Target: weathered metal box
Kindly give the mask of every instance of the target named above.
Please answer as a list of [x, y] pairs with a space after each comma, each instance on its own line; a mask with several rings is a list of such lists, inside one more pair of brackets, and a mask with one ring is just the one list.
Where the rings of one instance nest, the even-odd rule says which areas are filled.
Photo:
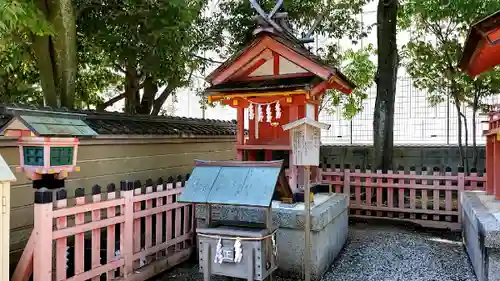
[[[197, 228], [200, 271], [207, 275], [213, 274], [245, 279], [250, 280], [265, 280], [278, 267], [277, 246], [275, 236], [276, 229], [258, 229], [238, 227], [223, 226], [219, 226], [214, 228]], [[241, 257], [241, 261], [235, 262], [235, 252], [237, 251], [235, 245], [236, 241], [240, 241]], [[221, 245], [222, 259], [219, 263], [215, 257], [217, 252], [218, 245]]]
[[[261, 161], [257, 162], [243, 161], [204, 161], [196, 160], [196, 165], [178, 201], [207, 205], [207, 228], [197, 227], [200, 269], [204, 274], [204, 281], [211, 281], [211, 275], [219, 275], [245, 279], [250, 281], [263, 280], [272, 275], [278, 265], [276, 235], [277, 227], [272, 223], [271, 204], [273, 196], [278, 195], [281, 199], [292, 193], [288, 185], [279, 180], [283, 173], [283, 161]], [[265, 223], [258, 226], [244, 221], [245, 219], [232, 222], [220, 220], [212, 224], [211, 215], [211, 208], [213, 204], [218, 204], [238, 207], [243, 206], [255, 207], [263, 209], [266, 215]], [[276, 186], [281, 186], [280, 190]]]

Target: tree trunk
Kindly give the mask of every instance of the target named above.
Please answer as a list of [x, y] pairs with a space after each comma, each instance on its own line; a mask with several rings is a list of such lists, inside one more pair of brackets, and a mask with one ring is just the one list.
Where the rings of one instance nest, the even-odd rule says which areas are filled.
[[52, 40], [53, 54], [55, 69], [55, 84], [60, 97], [60, 105], [71, 109], [74, 107], [74, 97], [77, 67], [76, 32], [76, 22], [75, 13], [72, 0], [50, 0], [50, 6], [51, 22], [54, 29], [54, 35], [50, 37]]
[[398, 0], [379, 0], [377, 12], [377, 27], [378, 49], [378, 66], [376, 79], [377, 87], [377, 94], [374, 112], [373, 130], [374, 143], [373, 147], [374, 151], [373, 167], [377, 169], [387, 170], [392, 168], [393, 144], [394, 103], [395, 99], [398, 64], [398, 58], [396, 36], [396, 31]]
[[473, 109], [472, 122], [472, 144], [473, 148], [472, 161], [472, 167], [477, 169], [478, 155], [476, 137], [477, 137], [476, 128], [476, 122], [478, 106], [478, 95], [475, 95], [474, 98], [473, 106], [472, 111]]
[[167, 86], [157, 99], [154, 102], [153, 109], [151, 113], [151, 115], [158, 115], [163, 105], [169, 96], [173, 93], [176, 88], [173, 84], [172, 86]]
[[33, 35], [32, 41], [33, 45], [33, 50], [35, 54], [40, 75], [41, 84], [46, 105], [54, 107], [62, 106], [72, 109], [74, 105], [75, 84], [77, 67], [76, 55], [76, 22], [73, 4], [71, 0], [38, 0], [38, 7], [45, 15], [52, 26], [53, 30], [53, 35], [49, 36], [39, 36]]
[[126, 68], [125, 81], [125, 105], [124, 112], [128, 114], [136, 114], [138, 106], [139, 80], [137, 69], [134, 67], [130, 66]]
[[460, 166], [464, 167], [465, 161], [464, 150], [462, 138], [462, 118], [461, 113], [460, 102], [455, 97], [455, 105], [457, 112], [457, 117], [458, 125], [457, 123], [458, 129], [458, 141], [460, 160]]
[[469, 171], [469, 167], [468, 148], [468, 143], [469, 145], [468, 138], [468, 121], [464, 113], [460, 114], [462, 115], [465, 132], [465, 138], [464, 155], [465, 155], [464, 164], [465, 171]]
[[33, 36], [32, 43], [33, 50], [35, 55], [40, 76], [41, 85], [43, 93], [45, 105], [52, 107], [58, 107], [59, 105], [57, 92], [54, 77], [54, 69], [51, 52], [50, 51], [50, 38], [47, 36], [39, 37], [41, 36]]
[[144, 82], [143, 95], [138, 110], [137, 108], [137, 112], [138, 114], [142, 114], [149, 115], [150, 114], [153, 107], [154, 101], [156, 94], [158, 91], [158, 87], [154, 79], [150, 76], [147, 76]]

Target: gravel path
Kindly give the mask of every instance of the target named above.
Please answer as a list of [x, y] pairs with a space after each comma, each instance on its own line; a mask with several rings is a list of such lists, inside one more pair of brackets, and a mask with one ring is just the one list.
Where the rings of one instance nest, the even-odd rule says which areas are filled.
[[[460, 236], [455, 234], [435, 232], [435, 233], [413, 231], [406, 228], [379, 225], [377, 226], [358, 223], [350, 225], [349, 241], [344, 250], [325, 275], [321, 281], [477, 281], [461, 242]], [[169, 280], [188, 281], [203, 280], [202, 275], [197, 272], [197, 264], [185, 264], [167, 273], [163, 276], [157, 277], [154, 281], [165, 281]], [[301, 279], [295, 279], [275, 277], [274, 281], [298, 281]], [[225, 281], [234, 279], [222, 277], [213, 277], [212, 281]]]

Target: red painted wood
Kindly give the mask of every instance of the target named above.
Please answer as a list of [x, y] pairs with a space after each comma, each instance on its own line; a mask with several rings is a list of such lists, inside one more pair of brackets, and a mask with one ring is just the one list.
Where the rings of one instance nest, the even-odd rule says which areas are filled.
[[[115, 254], [116, 250], [115, 248], [116, 232], [115, 234], [116, 228], [114, 224], [107, 226], [107, 246], [106, 244], [107, 252], [107, 261], [108, 263], [113, 260], [115, 259]], [[107, 214], [107, 218], [112, 218], [116, 216], [116, 206], [112, 206], [114, 207], [108, 207], [106, 210]], [[115, 277], [115, 270], [112, 270], [107, 272], [106, 276], [106, 280], [109, 281], [113, 280]], [[114, 200], [116, 197], [116, 192], [109, 192], [111, 193], [107, 193], [107, 200]]]
[[296, 64], [322, 78], [326, 80], [330, 78], [331, 72], [330, 70], [322, 66], [317, 64], [309, 59], [303, 56], [296, 53], [286, 46], [276, 41], [271, 39], [266, 41], [265, 43], [270, 49]]
[[[387, 202], [387, 207], [389, 208], [393, 208], [394, 206], [393, 200], [394, 196], [394, 190], [392, 186], [390, 185], [394, 184], [394, 180], [392, 178], [388, 178], [388, 183], [387, 181], [389, 188], [388, 186], [387, 197], [388, 195]], [[389, 212], [386, 214], [390, 217], [393, 217], [393, 212]], [[392, 174], [394, 172], [390, 170], [389, 172], [388, 170], [388, 174]], [[404, 208], [404, 206], [399, 205], [399, 208]]]
[[[452, 211], [453, 203], [453, 199], [452, 195], [453, 195], [451, 190], [446, 190], [445, 193], [445, 210], [448, 211]], [[448, 180], [444, 182], [446, 186], [452, 186], [452, 181], [450, 180]], [[449, 216], [445, 216], [445, 220], [447, 221], [451, 221], [453, 217]], [[450, 172], [446, 172], [445, 174], [446, 176], [450, 176], [453, 174]]]
[[[362, 205], [361, 196], [361, 177], [359, 176], [360, 170], [356, 168], [355, 173], [359, 175], [358, 176], [354, 176], [354, 183], [355, 189], [354, 187], [355, 193], [355, 205], [360, 206]], [[356, 214], [360, 214], [360, 210], [356, 210]], [[369, 180], [365, 179], [365, 182]], [[366, 191], [365, 193], [365, 199], [366, 197]], [[366, 205], [368, 205], [367, 202]]]
[[499, 175], [500, 169], [500, 141], [495, 140], [493, 154], [494, 156], [494, 160], [493, 169], [489, 172], [493, 174], [493, 185], [495, 197], [495, 199], [500, 200], [500, 173]]
[[[439, 211], [440, 209], [440, 201], [441, 203], [440, 195], [440, 191], [438, 188], [440, 184], [440, 181], [438, 180], [434, 180], [433, 183], [433, 185], [437, 188], [433, 190], [433, 208], [435, 211]], [[439, 215], [434, 215], [433, 218], [435, 220], [439, 220]], [[440, 174], [441, 173], [437, 172], [432, 173], [437, 176], [440, 175]]]
[[279, 61], [280, 55], [274, 52], [273, 53], [273, 71], [274, 75], [278, 75], [280, 74]]
[[[74, 269], [75, 275], [77, 275], [84, 272], [84, 233], [77, 233], [75, 234], [74, 263]], [[75, 226], [81, 225], [85, 223], [85, 216], [83, 212], [81, 212], [75, 215]], [[76, 201], [76, 205], [85, 205], [85, 197], [77, 197], [75, 201]]]
[[[100, 244], [101, 240], [101, 228], [96, 228], [91, 231], [92, 236], [91, 239], [92, 246], [91, 249], [91, 266], [93, 270], [101, 266], [100, 258], [101, 250]], [[101, 209], [92, 211], [92, 222], [101, 221]], [[101, 201], [101, 193], [92, 196], [92, 202], [96, 202], [96, 203]], [[99, 281], [101, 277], [97, 276], [92, 277], [92, 281]]]
[[[376, 180], [377, 184], [376, 193], [376, 206], [378, 207], [382, 207], [383, 205], [383, 200], [382, 196], [383, 196], [382, 177], [378, 177]], [[376, 173], [380, 175], [382, 174], [382, 172], [381, 170], [377, 170]], [[382, 212], [377, 212], [377, 216], [380, 217], [382, 216]], [[368, 203], [368, 197], [370, 193], [369, 194], [367, 190], [367, 205], [371, 205], [369, 204]]]
[[[141, 251], [141, 235], [144, 231], [146, 231], [141, 228], [141, 219], [139, 218], [134, 218], [134, 230], [133, 237], [134, 235], [133, 242], [133, 254], [137, 253]], [[141, 210], [141, 202], [137, 200], [134, 204], [134, 213], [140, 212]], [[142, 189], [138, 188], [134, 190], [134, 196], [137, 196], [141, 195]], [[135, 268], [138, 265], [134, 265]], [[137, 263], [138, 261], [134, 262]]]
[[257, 43], [252, 47], [248, 49], [235, 60], [232, 64], [227, 67], [223, 69], [217, 69], [206, 78], [213, 85], [217, 85], [222, 83], [229, 79], [235, 72], [243, 67], [250, 61], [257, 56], [267, 48], [265, 44], [266, 41], [270, 40], [268, 36], [267, 38], [263, 38]]
[[[181, 225], [182, 216], [181, 212], [181, 208], [176, 208], [175, 211], [175, 234], [174, 238], [177, 238], [181, 236], [181, 230], [182, 232]], [[183, 241], [180, 242], [182, 243], [177, 243], [175, 247], [176, 251], [180, 251], [182, 248]], [[182, 182], [177, 182], [176, 184], [176, 188], [182, 188]], [[179, 197], [177, 196], [176, 196], [177, 198]]]
[[301, 77], [311, 77], [315, 75], [311, 73], [294, 73], [292, 74], [284, 74], [276, 75], [268, 76], [270, 75], [260, 76], [252, 76], [240, 77], [239, 76], [238, 81], [248, 81], [276, 79], [290, 78]]
[[249, 75], [256, 70], [266, 62], [267, 60], [263, 58], [262, 58], [258, 60], [257, 61], [257, 62], [251, 66], [245, 71], [240, 75], [244, 76], [244, 77]]
[[[56, 246], [55, 244], [56, 250], [56, 265], [55, 263], [56, 269], [56, 276], [55, 281], [62, 281], [66, 279], [66, 272], [67, 272], [66, 268], [67, 260], [66, 262], [67, 256], [67, 236], [62, 238], [56, 239]], [[67, 227], [67, 217], [63, 216], [56, 219], [56, 229], [58, 230], [63, 229]], [[56, 208], [58, 209], [67, 208], [67, 198], [62, 200], [56, 200]]]
[[335, 192], [338, 193], [344, 193], [344, 187], [341, 180], [341, 172], [342, 170], [338, 168], [335, 168], [335, 173], [337, 173], [338, 174], [333, 177], [335, 178], [333, 178], [336, 183], [335, 186]]
[[274, 159], [272, 159], [273, 157], [272, 155], [273, 151], [271, 150], [265, 150], [265, 161], [270, 161]]
[[[398, 206], [400, 209], [404, 209], [406, 208], [405, 203], [405, 188], [398, 188]], [[398, 185], [403, 186], [405, 186], [405, 180], [398, 179]], [[404, 176], [405, 172], [403, 171], [398, 171], [398, 175], [400, 176]], [[400, 212], [398, 215], [399, 218], [403, 218], [404, 217], [404, 213]], [[402, 180], [402, 184], [401, 182]]]
[[328, 81], [324, 81], [314, 86], [311, 90], [311, 96], [319, 96], [324, 93], [329, 86], [329, 85]]

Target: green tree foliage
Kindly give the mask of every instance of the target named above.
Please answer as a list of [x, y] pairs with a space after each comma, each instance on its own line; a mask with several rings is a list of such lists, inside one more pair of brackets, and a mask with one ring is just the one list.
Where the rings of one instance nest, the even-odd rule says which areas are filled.
[[[331, 39], [347, 38], [356, 44], [360, 39], [367, 36], [368, 30], [364, 30], [357, 16], [361, 13], [363, 6], [371, 0], [313, 0], [309, 1], [291, 0], [284, 2], [283, 6], [288, 15], [289, 22], [296, 32], [295, 36], [300, 37], [307, 32], [318, 18], [322, 19], [315, 29], [315, 34]], [[324, 98], [322, 109], [331, 112], [340, 109], [346, 118], [351, 118], [362, 110], [362, 100], [366, 98], [366, 90], [373, 84], [374, 65], [370, 60], [370, 54], [374, 52], [372, 47], [364, 48], [357, 50], [341, 50], [335, 42], [331, 42], [327, 45], [323, 46], [318, 50], [318, 54], [327, 62], [339, 67], [358, 87], [351, 96], [344, 96], [335, 91], [328, 91]], [[248, 1], [222, 0], [219, 3], [219, 12], [214, 15], [216, 23], [223, 28], [227, 36], [224, 40], [226, 48], [218, 49], [220, 55], [225, 58], [237, 51], [250, 42], [253, 37], [252, 33], [258, 25], [255, 19], [257, 14]], [[271, 11], [277, 1], [271, 0], [258, 2], [265, 11]]]
[[[475, 120], [476, 112], [481, 106], [484, 96], [498, 93], [500, 89], [497, 77], [500, 77], [500, 72], [493, 70], [474, 79], [470, 78], [458, 68], [458, 61], [461, 55], [463, 45], [471, 24], [480, 19], [500, 9], [500, 2], [493, 0], [466, 0], [459, 1], [427, 0], [406, 0], [400, 11], [400, 24], [402, 28], [410, 30], [411, 37], [409, 43], [404, 47], [403, 54], [406, 68], [413, 79], [416, 87], [426, 90], [429, 94], [429, 100], [433, 105], [445, 101], [447, 96], [454, 105], [457, 111], [458, 131], [458, 139], [461, 157], [461, 164], [466, 165], [466, 152], [462, 140], [462, 123], [467, 131], [467, 120], [462, 111], [463, 105], [472, 106]], [[475, 122], [473, 122], [473, 145], [475, 148]], [[465, 134], [465, 148], [468, 143], [467, 134]]]
[[[24, 1], [8, 0], [0, 0], [0, 44], [7, 48], [10, 40], [15, 40], [19, 48], [26, 50], [25, 58], [31, 60], [35, 60], [37, 76], [41, 86], [45, 103], [50, 106], [64, 106], [70, 108], [74, 107], [75, 86], [77, 66], [76, 61], [76, 28], [74, 10], [71, 0], [28, 0]], [[31, 62], [24, 63], [31, 66]], [[29, 46], [29, 50], [24, 47]]]
[[376, 51], [371, 44], [366, 47], [361, 48], [358, 50], [349, 49], [338, 54], [336, 58], [331, 57], [334, 52], [330, 52], [330, 57], [325, 58], [327, 62], [337, 64], [343, 71], [343, 73], [357, 85], [352, 94], [346, 95], [340, 93], [334, 90], [328, 90], [326, 94], [324, 95], [320, 110], [325, 110], [332, 115], [338, 108], [341, 108], [342, 116], [346, 119], [352, 119], [355, 115], [363, 110], [362, 102], [367, 98], [367, 92], [373, 83], [373, 79], [376, 71], [376, 64], [369, 58], [376, 53]]
[[106, 57], [105, 65], [124, 76], [123, 92], [98, 107], [103, 109], [124, 98], [125, 102], [125, 111], [129, 113], [150, 114], [157, 115], [166, 99], [179, 88], [190, 84], [193, 72], [206, 64], [207, 60], [197, 55], [201, 51], [212, 49], [217, 41], [221, 39], [221, 34], [209, 18], [203, 16], [202, 12], [208, 1], [200, 0], [155, 1], [140, 0], [136, 1], [126, 0], [78, 0], [77, 5], [79, 11], [78, 22], [78, 29], [81, 34], [80, 40], [92, 47], [90, 49]]

